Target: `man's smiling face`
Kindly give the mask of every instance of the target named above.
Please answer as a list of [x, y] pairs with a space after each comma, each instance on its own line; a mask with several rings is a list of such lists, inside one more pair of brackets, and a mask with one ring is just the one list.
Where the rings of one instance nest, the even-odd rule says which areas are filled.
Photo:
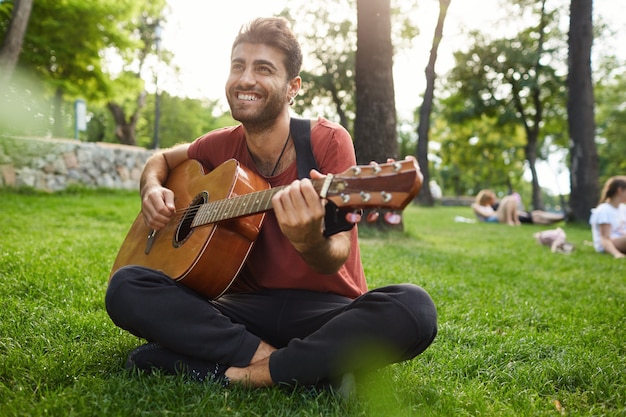
[[276, 48], [262, 44], [241, 43], [234, 48], [232, 52], [229, 76], [225, 85], [226, 96], [234, 119], [243, 123], [264, 124], [277, 118], [289, 101], [288, 91], [290, 87], [284, 63], [284, 55]]

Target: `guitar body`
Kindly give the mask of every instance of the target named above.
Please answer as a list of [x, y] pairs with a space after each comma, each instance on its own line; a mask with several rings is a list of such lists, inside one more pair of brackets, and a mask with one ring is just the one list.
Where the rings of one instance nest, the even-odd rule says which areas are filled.
[[216, 298], [223, 294], [232, 283], [241, 269], [259, 233], [264, 217], [264, 212], [207, 224], [197, 227], [190, 227], [198, 206], [214, 201], [227, 199], [271, 188], [269, 184], [263, 179], [231, 159], [205, 175], [201, 164], [193, 160], [188, 161], [172, 170], [165, 185], [175, 193], [176, 214], [164, 229], [154, 232], [146, 226], [141, 212], [135, 219], [120, 249], [112, 269], [111, 275], [123, 266], [137, 265], [159, 270], [188, 287], [210, 298]]

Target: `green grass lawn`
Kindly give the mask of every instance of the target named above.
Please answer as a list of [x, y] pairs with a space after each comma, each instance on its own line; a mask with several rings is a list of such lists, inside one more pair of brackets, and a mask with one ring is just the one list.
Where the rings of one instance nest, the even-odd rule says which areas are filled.
[[591, 236], [588, 227], [562, 225], [576, 249], [571, 255], [554, 254], [534, 241], [533, 233], [550, 227], [454, 223], [454, 216], [472, 216], [468, 207], [406, 208], [404, 233], [385, 235], [362, 231], [361, 247], [366, 274], [372, 287], [399, 282], [413, 282], [429, 290], [439, 310], [439, 334], [433, 345], [421, 356], [409, 362], [393, 365], [357, 381], [357, 396], [347, 401], [328, 393], [303, 390], [222, 388], [209, 384], [193, 383], [177, 377], [136, 375], [122, 369], [127, 352], [143, 342], [112, 325], [105, 311], [103, 300], [110, 267], [126, 231], [140, 208], [136, 193], [96, 191], [80, 191], [52, 194], [0, 191], [0, 416], [102, 416], [189, 415], [210, 416], [626, 416], [626, 262], [595, 253], [587, 243]]

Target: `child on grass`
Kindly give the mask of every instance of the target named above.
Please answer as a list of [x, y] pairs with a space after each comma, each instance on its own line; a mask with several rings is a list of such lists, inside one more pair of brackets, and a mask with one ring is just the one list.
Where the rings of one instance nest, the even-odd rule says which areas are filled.
[[589, 221], [592, 228], [593, 243], [596, 251], [609, 253], [616, 258], [622, 258], [626, 257], [626, 176], [615, 176], [608, 179], [604, 186], [598, 206], [592, 210], [592, 213]]

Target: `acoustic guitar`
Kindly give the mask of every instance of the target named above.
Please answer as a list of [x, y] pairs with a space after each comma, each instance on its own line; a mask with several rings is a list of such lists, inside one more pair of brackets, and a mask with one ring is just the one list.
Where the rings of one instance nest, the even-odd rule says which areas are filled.
[[[271, 188], [265, 180], [232, 158], [205, 175], [200, 162], [188, 160], [171, 171], [165, 186], [174, 192], [176, 212], [165, 228], [155, 231], [146, 226], [141, 212], [135, 219], [122, 244], [110, 274], [127, 265], [139, 265], [162, 271], [163, 273], [211, 299], [219, 297], [230, 287], [244, 263], [260, 231], [266, 211], [273, 209], [271, 199], [282, 187]], [[366, 208], [381, 208], [392, 209], [385, 216], [390, 223], [398, 222], [398, 214], [418, 193], [422, 184], [422, 177], [414, 158], [380, 165], [355, 166], [338, 175], [328, 175], [324, 178], [311, 180], [320, 197], [332, 201], [340, 208], [353, 209], [346, 218], [353, 222], [360, 220], [359, 210]]]

